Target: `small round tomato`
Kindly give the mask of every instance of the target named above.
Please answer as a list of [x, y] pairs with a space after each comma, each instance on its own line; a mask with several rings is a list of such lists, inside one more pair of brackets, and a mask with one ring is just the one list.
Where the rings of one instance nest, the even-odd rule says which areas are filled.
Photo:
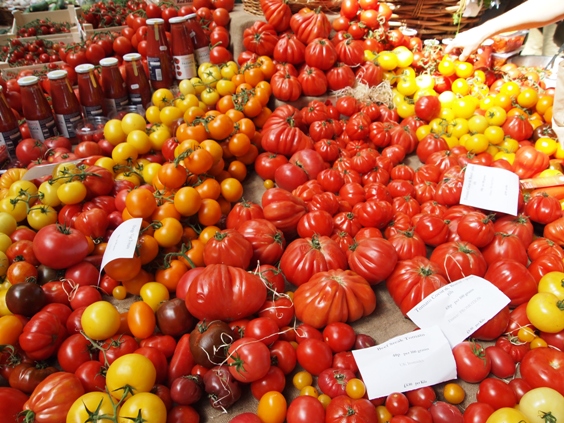
[[[115, 417], [114, 408], [115, 401], [109, 394], [102, 392], [88, 392], [77, 399], [71, 406], [67, 414], [66, 423], [78, 423], [88, 421], [111, 421], [108, 419]], [[101, 416], [105, 417], [103, 420], [98, 420]]]
[[283, 423], [286, 417], [287, 405], [286, 400], [283, 394], [275, 391], [271, 391], [264, 394], [260, 399], [257, 410], [257, 414], [263, 423]]
[[106, 301], [98, 301], [86, 307], [81, 317], [81, 325], [86, 335], [95, 340], [104, 340], [116, 334], [120, 326], [120, 315], [114, 305]]
[[[154, 365], [151, 360], [143, 355], [135, 353], [131, 353], [122, 356], [116, 359], [109, 367], [106, 374], [106, 381], [108, 390], [113, 397], [119, 400], [124, 396], [124, 389], [130, 389], [127, 398], [138, 395], [141, 393], [148, 393], [154, 386], [156, 379], [156, 370]], [[135, 412], [134, 416], [138, 415]]]
[[142, 421], [145, 423], [166, 423], [167, 419], [167, 410], [165, 405], [161, 398], [154, 394], [149, 392], [141, 392], [134, 395], [128, 399], [122, 404], [118, 414], [121, 421]]
[[466, 394], [463, 388], [459, 384], [455, 383], [449, 383], [445, 385], [443, 393], [445, 400], [452, 404], [460, 404], [465, 398]]

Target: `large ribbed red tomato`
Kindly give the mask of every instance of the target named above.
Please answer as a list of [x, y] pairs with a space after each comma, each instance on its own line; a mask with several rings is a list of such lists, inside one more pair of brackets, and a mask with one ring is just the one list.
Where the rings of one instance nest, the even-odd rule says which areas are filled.
[[231, 321], [245, 318], [258, 311], [266, 299], [266, 288], [260, 277], [243, 269], [220, 264], [213, 264], [206, 267], [190, 284], [186, 298], [186, 305], [190, 313], [198, 319]]
[[399, 262], [390, 276], [388, 277], [386, 282], [387, 288], [394, 301], [404, 315], [421, 301], [433, 292], [449, 283], [442, 275], [440, 267], [426, 258], [421, 256], [408, 260], [404, 260]]
[[382, 238], [365, 238], [353, 244], [350, 248], [351, 252], [348, 257], [348, 262], [350, 269], [362, 276], [372, 285], [382, 282], [391, 274], [394, 269], [398, 259], [396, 251], [391, 243]]
[[280, 266], [289, 283], [299, 286], [309, 281], [316, 273], [336, 269], [345, 269], [347, 266], [347, 259], [346, 255], [335, 241], [326, 236], [319, 236], [315, 235], [310, 238], [301, 238], [290, 243], [284, 252], [280, 261]]
[[333, 322], [352, 322], [372, 313], [376, 307], [376, 297], [372, 288], [365, 279], [352, 271], [338, 269], [320, 272], [316, 274], [306, 283], [299, 286], [294, 295], [294, 305], [297, 319], [318, 328], [322, 328]]

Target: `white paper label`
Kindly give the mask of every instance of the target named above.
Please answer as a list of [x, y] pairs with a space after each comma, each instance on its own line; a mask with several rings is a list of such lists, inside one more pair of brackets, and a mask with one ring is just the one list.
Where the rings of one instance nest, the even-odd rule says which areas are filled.
[[509, 303], [510, 299], [492, 283], [478, 276], [471, 275], [447, 285], [434, 292], [406, 314], [418, 327], [425, 328], [438, 326], [443, 332], [452, 347], [460, 343], [493, 317]]
[[472, 206], [491, 211], [501, 212], [516, 216], [518, 208], [519, 182], [519, 177], [514, 173], [505, 169], [468, 164], [466, 168], [460, 203], [461, 204]]
[[75, 160], [67, 161], [63, 163], [54, 163], [42, 165], [35, 166], [31, 168], [23, 175], [22, 180], [31, 180], [51, 175], [56, 167], [60, 165], [67, 164], [78, 164], [85, 159], [77, 159]]
[[352, 351], [354, 357], [367, 389], [369, 399], [380, 398], [395, 392], [402, 392], [435, 384], [456, 378], [456, 366], [450, 345], [441, 330], [435, 326], [396, 337], [382, 344], [373, 347]]
[[125, 221], [117, 227], [108, 240], [107, 246], [102, 259], [101, 270], [105, 267], [104, 266], [113, 260], [120, 258], [132, 258], [134, 255], [137, 242], [142, 222], [142, 218], [134, 218]]

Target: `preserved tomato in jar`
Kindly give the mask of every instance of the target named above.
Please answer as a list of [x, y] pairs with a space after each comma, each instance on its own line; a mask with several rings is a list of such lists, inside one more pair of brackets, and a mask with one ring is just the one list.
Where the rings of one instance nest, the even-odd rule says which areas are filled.
[[22, 110], [30, 131], [31, 137], [40, 141], [44, 141], [50, 137], [59, 135], [56, 123], [50, 106], [39, 84], [39, 78], [34, 76], [27, 76], [19, 78], [17, 82], [20, 87], [22, 103]]
[[123, 56], [126, 72], [126, 83], [130, 105], [136, 106], [139, 113], [143, 115], [145, 108], [151, 103], [151, 87], [141, 61], [143, 57], [137, 53], [130, 53]]
[[107, 116], [108, 114], [104, 101], [104, 94], [100, 83], [94, 71], [95, 67], [91, 64], [83, 64], [75, 67], [75, 70], [77, 74], [77, 82], [79, 95], [79, 99], [84, 117], [88, 119], [97, 116]]
[[108, 114], [115, 114], [125, 108], [129, 103], [129, 98], [126, 86], [118, 66], [118, 59], [111, 57], [100, 60], [100, 64], [102, 68], [101, 76], [102, 78], [102, 87], [104, 95], [104, 100]]
[[171, 50], [174, 67], [174, 74], [176, 79], [179, 80], [189, 79], [196, 76], [196, 65], [194, 53], [194, 47], [191, 39], [189, 35], [188, 29], [185, 23], [187, 19], [186, 16], [170, 18], [169, 22], [171, 27]]
[[147, 62], [149, 70], [149, 79], [153, 89], [170, 88], [173, 83], [173, 78], [172, 59], [170, 53], [165, 31], [164, 20], [159, 17], [154, 19], [147, 19], [146, 24], [148, 29], [147, 34]]
[[22, 139], [22, 136], [19, 127], [18, 121], [12, 110], [8, 104], [4, 94], [2, 86], [0, 84], [0, 168], [4, 168], [12, 161], [16, 159], [15, 148]]
[[56, 70], [48, 73], [47, 76], [51, 85], [51, 94], [53, 107], [58, 130], [61, 135], [71, 140], [74, 144], [77, 139], [74, 127], [78, 121], [82, 119], [79, 101], [75, 94], [67, 77], [67, 72], [63, 70]]

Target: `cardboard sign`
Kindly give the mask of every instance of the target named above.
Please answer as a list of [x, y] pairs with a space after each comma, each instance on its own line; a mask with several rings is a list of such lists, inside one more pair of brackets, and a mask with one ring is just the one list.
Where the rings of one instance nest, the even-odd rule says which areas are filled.
[[460, 204], [468, 205], [487, 210], [501, 212], [516, 216], [518, 212], [519, 178], [515, 173], [505, 169], [468, 164], [466, 168], [462, 190]]
[[406, 314], [419, 328], [440, 327], [452, 347], [460, 343], [504, 308], [511, 300], [490, 282], [477, 276], [471, 275], [440, 288], [422, 301]]
[[367, 389], [369, 399], [379, 398], [395, 392], [402, 392], [435, 384], [456, 378], [456, 364], [448, 341], [439, 328], [435, 326], [396, 337], [384, 343], [373, 347], [352, 351]]

